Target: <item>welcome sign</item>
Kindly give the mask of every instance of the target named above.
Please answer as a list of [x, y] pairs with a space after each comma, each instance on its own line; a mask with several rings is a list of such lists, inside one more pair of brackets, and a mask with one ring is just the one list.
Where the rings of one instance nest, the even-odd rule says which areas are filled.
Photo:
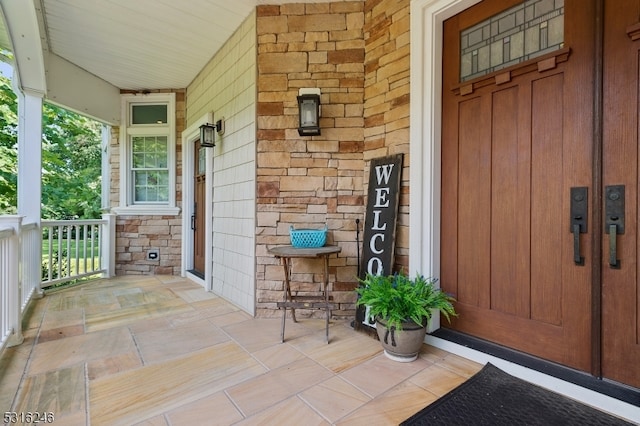
[[[363, 258], [360, 266], [359, 277], [364, 278], [367, 273], [375, 275], [386, 275], [391, 273], [394, 259], [395, 238], [402, 166], [402, 154], [392, 155], [371, 160], [366, 211], [363, 238]], [[364, 307], [359, 307], [356, 316], [356, 324], [363, 323], [369, 325], [365, 320], [365, 311]]]
[[366, 212], [363, 236], [363, 260], [361, 266], [360, 275], [361, 279], [368, 273], [375, 275], [387, 274], [391, 272], [393, 264], [394, 247], [399, 196], [400, 179], [402, 170], [402, 154], [374, 159], [371, 162]]

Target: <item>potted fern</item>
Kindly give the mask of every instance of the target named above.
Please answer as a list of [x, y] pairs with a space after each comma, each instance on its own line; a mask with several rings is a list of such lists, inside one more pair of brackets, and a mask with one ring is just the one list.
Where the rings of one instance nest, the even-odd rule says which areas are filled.
[[434, 286], [438, 279], [426, 278], [419, 274], [413, 280], [404, 274], [400, 273], [391, 275], [376, 275], [368, 274], [364, 279], [359, 280], [361, 285], [355, 290], [358, 295], [357, 306], [364, 305], [368, 308], [369, 315], [375, 319], [377, 332], [387, 357], [397, 361], [408, 362], [416, 360], [426, 333], [426, 329], [434, 312], [441, 312], [449, 322], [451, 316], [457, 316], [453, 304], [454, 298]]

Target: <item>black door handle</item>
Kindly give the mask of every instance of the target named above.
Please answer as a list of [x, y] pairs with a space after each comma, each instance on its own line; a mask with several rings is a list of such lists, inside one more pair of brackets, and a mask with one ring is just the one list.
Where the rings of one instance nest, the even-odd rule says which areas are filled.
[[572, 187], [570, 193], [571, 198], [570, 207], [570, 217], [571, 231], [573, 235], [573, 248], [574, 254], [573, 259], [575, 264], [581, 266], [585, 265], [585, 258], [581, 256], [580, 241], [580, 233], [587, 233], [588, 201], [588, 187]]
[[605, 187], [605, 227], [604, 231], [609, 234], [609, 264], [612, 269], [620, 269], [621, 265], [621, 260], [617, 258], [617, 234], [624, 234], [625, 226], [625, 185], [613, 185]]
[[196, 218], [195, 214], [192, 214], [191, 217], [191, 230], [196, 230], [195, 225], [195, 218]]
[[574, 263], [581, 266], [585, 264], [584, 259], [580, 254], [581, 250], [580, 249], [580, 225], [574, 223], [573, 228], [573, 236], [574, 258]]
[[617, 225], [613, 224], [609, 226], [609, 264], [611, 268], [618, 269], [620, 268], [620, 261], [617, 257]]

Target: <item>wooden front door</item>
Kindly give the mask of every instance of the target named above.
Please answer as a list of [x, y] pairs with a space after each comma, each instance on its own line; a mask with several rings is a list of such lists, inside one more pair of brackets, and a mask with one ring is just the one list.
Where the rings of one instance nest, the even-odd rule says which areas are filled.
[[[517, 33], [499, 41], [488, 39], [484, 58], [480, 49], [464, 58], [464, 49], [481, 39], [485, 30], [463, 32], [512, 7], [522, 1], [487, 0], [444, 22], [443, 70], [441, 283], [444, 289], [457, 295], [459, 316], [451, 328], [561, 364], [640, 387], [640, 370], [633, 361], [639, 359], [640, 331], [636, 226], [638, 222], [638, 71], [640, 41], [633, 41], [627, 30], [639, 17], [638, 0], [605, 2], [601, 8], [597, 1], [565, 0], [562, 44], [516, 64], [508, 62], [513, 45], [522, 42]], [[615, 239], [620, 268], [609, 266], [610, 238], [604, 231], [604, 198], [611, 185], [626, 185], [625, 231]], [[551, 41], [559, 34], [555, 12], [532, 9], [548, 7], [554, 2], [528, 2], [532, 7], [519, 16], [501, 15], [488, 25], [505, 26], [538, 12], [543, 16], [525, 29], [520, 37]], [[578, 234], [574, 234], [572, 206], [576, 202], [585, 202], [588, 210]], [[474, 75], [475, 70], [502, 58], [504, 65], [483, 75]], [[597, 47], [601, 34], [604, 40], [604, 56]], [[604, 30], [599, 34], [597, 22], [605, 16]], [[585, 194], [579, 198], [571, 189], [577, 188]]]
[[[640, 44], [640, 0], [607, 0], [604, 9], [603, 124], [603, 158], [602, 162], [605, 206], [612, 192], [606, 189], [612, 185], [623, 185], [625, 190], [625, 214], [624, 233], [616, 236], [615, 246], [619, 267], [611, 267], [609, 254], [613, 243], [608, 234], [602, 234], [602, 376], [640, 388], [640, 292], [638, 286], [639, 264], [639, 245], [637, 228], [639, 221], [638, 199], [639, 161], [639, 144]], [[605, 224], [611, 222], [606, 207], [602, 213]]]
[[195, 163], [194, 184], [194, 213], [192, 218], [193, 242], [194, 240], [193, 254], [194, 252], [193, 266], [194, 272], [204, 277], [205, 267], [205, 199], [206, 177], [206, 148], [202, 147], [198, 139], [195, 143], [195, 154], [194, 159]]

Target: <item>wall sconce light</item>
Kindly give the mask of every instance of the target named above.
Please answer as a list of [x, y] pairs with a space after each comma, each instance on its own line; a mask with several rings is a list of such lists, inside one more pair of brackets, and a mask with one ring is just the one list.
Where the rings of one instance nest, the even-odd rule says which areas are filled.
[[223, 135], [225, 130], [224, 125], [224, 119], [218, 120], [215, 124], [206, 123], [200, 126], [200, 145], [203, 147], [215, 147], [215, 133], [217, 132], [220, 136]]
[[216, 126], [208, 123], [206, 123], [200, 126], [200, 145], [203, 147], [215, 147], [215, 136]]
[[300, 136], [321, 135], [319, 124], [320, 112], [320, 88], [301, 88], [297, 97], [299, 109], [299, 126], [298, 131]]

